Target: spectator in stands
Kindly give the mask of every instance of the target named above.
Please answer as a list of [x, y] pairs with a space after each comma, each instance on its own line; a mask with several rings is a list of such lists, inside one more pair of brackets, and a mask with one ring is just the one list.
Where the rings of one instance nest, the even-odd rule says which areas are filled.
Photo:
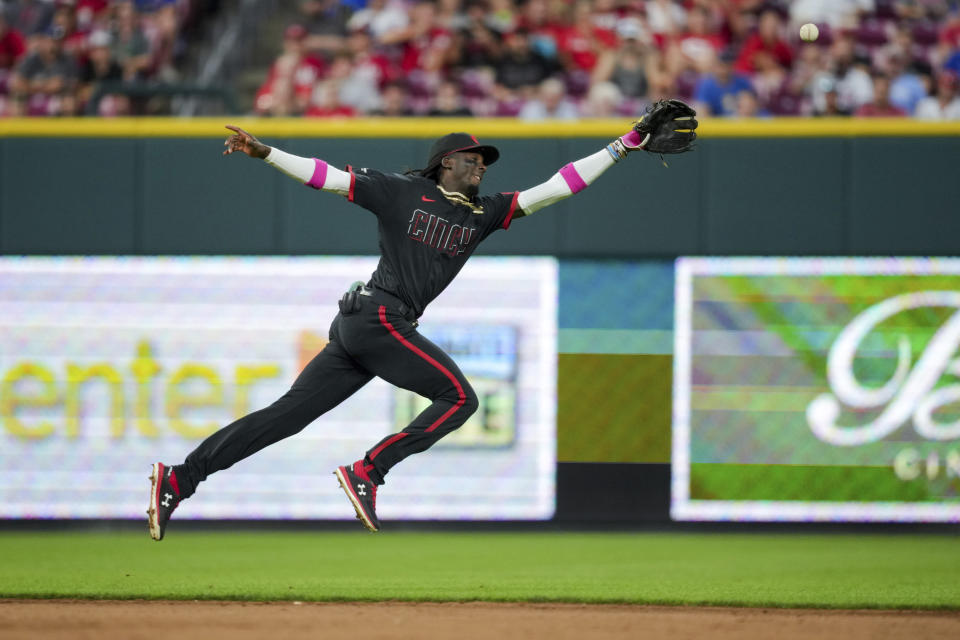
[[449, 81], [444, 81], [439, 86], [434, 97], [433, 105], [427, 115], [433, 117], [472, 117], [473, 113], [465, 106], [461, 102], [460, 91], [455, 82]]
[[838, 94], [836, 80], [827, 73], [818, 77], [814, 82], [813, 109], [813, 115], [817, 117], [847, 117], [851, 115], [851, 111], [841, 106]]
[[10, 91], [14, 99], [14, 114], [35, 116], [50, 115], [67, 115], [73, 112], [75, 105], [72, 94], [76, 78], [76, 67], [74, 61], [61, 51], [59, 38], [60, 32], [49, 27], [47, 30], [33, 35], [30, 40], [29, 47], [30, 52], [20, 60], [9, 80]]
[[26, 52], [26, 41], [20, 32], [8, 24], [2, 11], [0, 11], [0, 118], [10, 114], [11, 106], [7, 97], [8, 91], [8, 81], [14, 67], [18, 61]]
[[748, 38], [741, 50], [735, 66], [737, 70], [743, 73], [750, 73], [756, 70], [756, 54], [763, 52], [772, 56], [781, 67], [788, 69], [792, 66], [793, 53], [789, 45], [781, 36], [782, 23], [779, 15], [775, 10], [767, 9], [760, 16], [757, 31]]
[[382, 97], [382, 102], [380, 108], [372, 112], [372, 115], [387, 117], [407, 117], [415, 115], [413, 111], [410, 107], [410, 100], [409, 93], [404, 83], [398, 81], [389, 83], [383, 88]]
[[889, 99], [890, 89], [890, 80], [888, 76], [881, 72], [875, 72], [873, 76], [873, 92], [874, 96], [872, 101], [861, 106], [854, 114], [859, 117], [902, 117], [907, 115], [904, 110], [890, 103]]
[[915, 62], [908, 66], [906, 60], [903, 56], [897, 55], [888, 60], [887, 72], [892, 79], [890, 91], [890, 102], [905, 111], [908, 115], [913, 113], [918, 102], [927, 96], [933, 83], [930, 79], [931, 72], [928, 64], [924, 62]]
[[302, 23], [308, 34], [305, 45], [307, 50], [322, 55], [326, 60], [330, 60], [333, 56], [344, 48], [348, 32], [347, 24], [352, 15], [351, 9], [337, 0], [305, 0], [301, 3]]
[[147, 17], [150, 20], [144, 23], [144, 33], [149, 43], [150, 51], [150, 63], [147, 70], [148, 75], [161, 81], [174, 82], [180, 77], [176, 67], [176, 59], [180, 53], [179, 49], [180, 45], [179, 41], [180, 21], [175, 3], [168, 3], [160, 7]]
[[941, 15], [946, 12], [946, 4], [945, 0], [896, 0], [893, 4], [893, 9], [895, 13], [899, 18], [914, 21], [923, 19], [929, 17]]
[[256, 94], [254, 101], [254, 111], [259, 115], [287, 116], [304, 113], [312, 95], [315, 83], [322, 77], [325, 70], [325, 64], [320, 58], [306, 51], [306, 39], [308, 34], [303, 26], [295, 24], [287, 27], [284, 32], [283, 51], [271, 66], [267, 78]]
[[936, 83], [932, 95], [921, 100], [918, 104], [914, 114], [916, 118], [926, 120], [960, 120], [960, 93], [958, 93], [958, 77], [950, 71], [942, 71], [937, 76]]
[[99, 89], [122, 84], [123, 78], [123, 68], [113, 59], [110, 48], [111, 37], [108, 31], [100, 30], [90, 34], [88, 41], [88, 55], [81, 65], [79, 75], [79, 81], [77, 93], [78, 111], [92, 115], [108, 115], [100, 111], [101, 101], [109, 111], [109, 115], [119, 115], [129, 113], [129, 101], [122, 94], [109, 94], [98, 96], [96, 100], [91, 100]]
[[954, 72], [960, 75], [960, 7], [956, 7], [942, 22], [938, 37], [938, 41], [935, 49], [932, 55], [932, 60], [938, 64], [944, 64], [953, 56], [958, 59], [958, 69]]
[[19, 0], [7, 14], [9, 24], [23, 34], [30, 36], [37, 33], [44, 32], [49, 28], [55, 7], [54, 3], [47, 0]]
[[106, 21], [107, 16], [109, 12], [109, 0], [77, 0], [76, 5], [76, 18], [78, 30], [85, 33], [91, 33], [96, 25], [102, 26]]
[[343, 105], [349, 107], [357, 114], [370, 113], [381, 106], [381, 94], [379, 80], [379, 70], [376, 66], [368, 65], [359, 70], [354, 66], [352, 56], [348, 53], [341, 53], [334, 57], [327, 74], [327, 79], [336, 83], [339, 101]]
[[555, 70], [554, 66], [533, 50], [527, 33], [523, 28], [506, 35], [504, 39], [504, 52], [496, 66], [496, 82], [512, 90], [518, 90], [526, 97], [530, 97], [538, 85]]
[[625, 4], [619, 0], [592, 0], [591, 21], [596, 28], [601, 31], [606, 33], [608, 37], [612, 38], [616, 37], [617, 26], [621, 18], [621, 11], [626, 8], [618, 7], [618, 4]]
[[699, 73], [709, 72], [716, 56], [724, 49], [725, 43], [718, 30], [711, 22], [712, 18], [709, 12], [704, 6], [696, 5], [688, 11], [686, 28], [678, 38], [671, 39], [670, 43], [667, 48], [667, 53], [669, 60], [668, 65], [673, 73], [680, 73], [685, 70], [693, 70]]
[[408, 14], [402, 3], [397, 0], [369, 0], [367, 7], [354, 13], [347, 23], [347, 28], [352, 31], [364, 29], [368, 30], [376, 43], [391, 44], [395, 42], [393, 34], [400, 33], [409, 26]]
[[657, 40], [657, 44], [662, 47], [670, 38], [683, 32], [686, 24], [686, 13], [681, 5], [671, 0], [649, 0], [646, 4], [646, 10], [649, 27]]
[[766, 51], [757, 51], [753, 58], [755, 71], [752, 77], [752, 81], [755, 97], [762, 105], [770, 105], [776, 96], [787, 89], [787, 73], [770, 52]]
[[517, 17], [515, 8], [512, 0], [487, 0], [487, 5], [485, 19], [486, 25], [492, 30], [502, 36], [513, 31], [516, 27], [517, 23]]
[[494, 67], [501, 54], [501, 41], [499, 35], [487, 26], [484, 20], [484, 13], [480, 4], [473, 4], [468, 8], [467, 15], [468, 25], [454, 35], [451, 63], [461, 66], [471, 68], [482, 67]]
[[51, 19], [51, 29], [57, 33], [61, 49], [64, 54], [76, 60], [84, 53], [87, 45], [87, 34], [79, 32], [76, 27], [75, 8], [69, 5], [58, 5]]
[[592, 7], [589, 1], [578, 0], [574, 6], [571, 24], [561, 32], [559, 42], [559, 58], [564, 68], [569, 72], [582, 72], [588, 74], [593, 70], [600, 55], [606, 50], [615, 48], [617, 43], [615, 35], [605, 30], [597, 28], [591, 20]]
[[308, 117], [320, 117], [324, 118], [337, 117], [352, 117], [356, 115], [356, 110], [340, 102], [339, 93], [340, 86], [336, 80], [327, 79], [317, 83], [308, 106], [304, 115]]
[[525, 103], [517, 116], [524, 120], [565, 119], [575, 119], [579, 116], [576, 104], [566, 97], [566, 90], [563, 82], [556, 78], [548, 78], [541, 83], [535, 98]]
[[796, 115], [813, 113], [812, 97], [817, 79], [822, 76], [831, 76], [830, 72], [826, 68], [828, 51], [814, 43], [802, 45], [798, 50], [795, 58], [793, 67], [787, 81], [786, 89], [799, 100], [799, 108]]
[[620, 43], [616, 50], [605, 50], [598, 60], [591, 77], [591, 83], [612, 82], [617, 86], [625, 98], [637, 100], [648, 96], [650, 88], [650, 78], [655, 76], [658, 72], [660, 57], [658, 50], [651, 46], [653, 38], [638, 19], [621, 20], [617, 28]]
[[369, 31], [365, 29], [360, 29], [351, 32], [347, 39], [347, 51], [350, 55], [353, 68], [353, 74], [367, 79], [378, 87], [382, 87], [391, 82], [402, 79], [402, 74], [398, 66], [388, 57], [375, 48]]
[[749, 38], [753, 35], [756, 23], [756, 17], [752, 12], [739, 5], [727, 5], [724, 12], [724, 21], [721, 28], [721, 34], [725, 42], [727, 51], [740, 51]]
[[419, 68], [436, 67], [444, 67], [452, 63], [455, 58], [453, 47], [453, 35], [434, 22], [436, 15], [434, 5], [427, 0], [421, 0], [410, 9], [410, 22], [406, 28], [389, 34], [391, 43], [401, 46], [400, 68], [405, 74]]
[[464, 8], [462, 0], [438, 0], [436, 7], [436, 23], [442, 28], [452, 33], [468, 28], [470, 20]]
[[770, 112], [763, 107], [755, 91], [745, 89], [738, 92], [735, 97], [735, 108], [734, 117], [739, 118], [749, 118], [770, 117]]
[[610, 82], [603, 82], [592, 85], [580, 109], [580, 116], [590, 118], [612, 118], [620, 115], [618, 109], [622, 102], [623, 97], [618, 87]]
[[840, 109], [854, 112], [860, 107], [873, 99], [873, 84], [869, 71], [869, 61], [855, 56], [854, 42], [852, 36], [845, 34], [840, 34], [836, 39], [831, 49], [832, 74], [836, 81], [836, 88]]
[[26, 40], [19, 31], [8, 24], [2, 12], [0, 12], [0, 93], [4, 93], [3, 88], [5, 86], [6, 76], [16, 63], [26, 52]]
[[918, 61], [925, 61], [927, 57], [926, 48], [916, 42], [914, 38], [912, 25], [900, 24], [895, 27], [891, 38], [888, 43], [878, 48], [872, 52], [872, 66], [886, 72], [894, 77], [891, 66], [897, 63], [891, 59], [897, 58], [902, 65], [909, 66]]
[[521, 13], [518, 20], [518, 26], [528, 32], [533, 50], [551, 63], [558, 64], [558, 43], [560, 35], [564, 28], [563, 15], [564, 4], [545, 0], [529, 0], [521, 6]]
[[112, 48], [112, 55], [124, 70], [124, 81], [129, 82], [140, 80], [146, 77], [151, 61], [149, 43], [141, 27], [140, 16], [132, 2], [124, 1], [116, 4], [114, 8], [114, 26]]
[[960, 76], [960, 48], [951, 55], [951, 56], [947, 58], [943, 65], [943, 69], [950, 71], [956, 75]]
[[730, 116], [736, 112], [736, 95], [745, 90], [752, 91], [753, 87], [748, 77], [733, 68], [733, 53], [726, 52], [715, 59], [713, 73], [703, 76], [696, 86], [694, 93], [694, 100], [699, 110], [714, 116]]
[[528, 100], [518, 92], [499, 84], [495, 84], [491, 92], [494, 103], [494, 108], [491, 115], [494, 117], [517, 117]]

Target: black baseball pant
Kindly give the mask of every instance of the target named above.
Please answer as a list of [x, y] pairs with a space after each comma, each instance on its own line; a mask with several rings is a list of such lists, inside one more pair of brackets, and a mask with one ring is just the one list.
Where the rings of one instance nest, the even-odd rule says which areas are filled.
[[397, 299], [375, 290], [373, 296], [360, 296], [359, 311], [347, 314], [339, 313], [331, 325], [329, 343], [303, 370], [287, 393], [269, 406], [239, 419], [208, 437], [188, 457], [177, 473], [182, 499], [191, 496], [199, 482], [270, 445], [299, 432], [316, 419], [345, 400], [377, 375], [393, 385], [418, 393], [433, 403], [416, 417], [403, 431], [386, 437], [366, 452], [365, 465], [373, 481], [381, 485], [388, 470], [411, 454], [426, 450], [445, 435], [461, 426], [478, 408], [477, 396], [454, 361], [436, 345], [418, 333], [412, 317], [401, 315]]

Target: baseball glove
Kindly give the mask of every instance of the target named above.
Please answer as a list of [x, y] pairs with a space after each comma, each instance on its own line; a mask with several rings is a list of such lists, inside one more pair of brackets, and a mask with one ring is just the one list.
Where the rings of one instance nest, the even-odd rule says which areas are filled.
[[690, 151], [697, 136], [694, 130], [697, 128], [696, 111], [684, 102], [676, 99], [658, 101], [650, 106], [640, 120], [635, 123], [633, 129], [641, 141], [637, 147], [649, 152], [661, 154], [675, 154]]

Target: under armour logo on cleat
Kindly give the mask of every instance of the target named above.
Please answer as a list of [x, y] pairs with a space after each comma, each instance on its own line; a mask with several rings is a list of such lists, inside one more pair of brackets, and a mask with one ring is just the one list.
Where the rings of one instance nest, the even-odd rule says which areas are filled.
[[164, 495], [164, 499], [161, 503], [161, 505], [165, 507], [169, 507], [170, 505], [169, 501], [173, 498], [172, 494], [166, 493]]
[[365, 484], [362, 484], [362, 483], [358, 485], [358, 489], [357, 493], [361, 496], [365, 496], [366, 494], [365, 488]]

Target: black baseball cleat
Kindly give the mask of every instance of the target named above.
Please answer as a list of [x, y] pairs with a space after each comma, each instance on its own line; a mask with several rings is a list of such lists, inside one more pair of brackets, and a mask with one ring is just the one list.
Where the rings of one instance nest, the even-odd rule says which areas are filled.
[[377, 532], [381, 526], [375, 512], [377, 485], [372, 482], [363, 467], [362, 459], [349, 466], [339, 466], [334, 473], [341, 486], [347, 495], [356, 511], [357, 517], [366, 528], [372, 532]]
[[150, 477], [151, 485], [150, 503], [147, 511], [150, 534], [153, 540], [158, 541], [163, 539], [166, 526], [173, 512], [180, 502], [180, 495], [177, 480], [172, 468], [158, 462], [153, 465], [152, 472]]

